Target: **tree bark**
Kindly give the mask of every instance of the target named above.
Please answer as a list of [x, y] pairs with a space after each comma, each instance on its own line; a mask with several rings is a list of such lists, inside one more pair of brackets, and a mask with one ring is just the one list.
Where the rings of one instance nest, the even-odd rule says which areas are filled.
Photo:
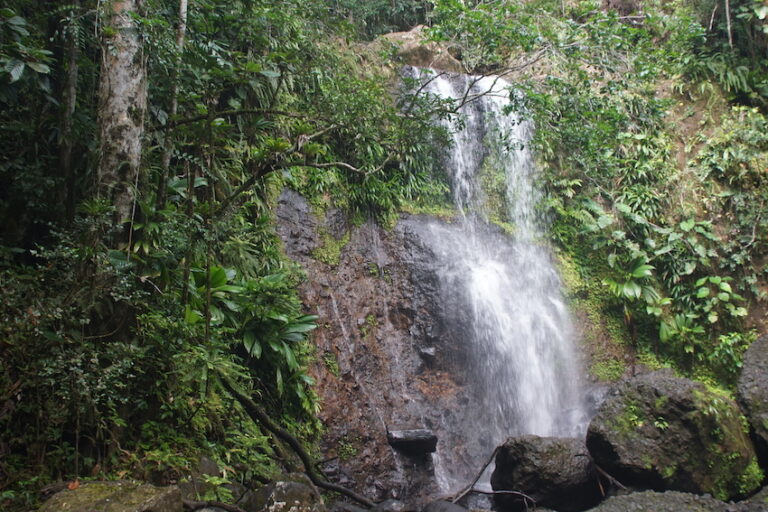
[[75, 16], [79, 14], [79, 0], [72, 0], [69, 23], [65, 30], [66, 38], [66, 52], [67, 64], [62, 97], [61, 142], [60, 142], [59, 162], [63, 185], [60, 197], [64, 200], [66, 220], [70, 221], [74, 216], [75, 192], [75, 173], [72, 158], [74, 144], [73, 129], [73, 116], [75, 111], [77, 99], [78, 65], [77, 61], [78, 51]]
[[[178, 76], [177, 67], [181, 64], [182, 54], [185, 42], [187, 22], [188, 0], [179, 0], [178, 19], [176, 30], [176, 45], [178, 54], [176, 60], [177, 66], [174, 66], [171, 71], [171, 99], [170, 108], [168, 113], [169, 121], [173, 120], [178, 112]], [[174, 139], [172, 130], [165, 133], [163, 156], [162, 157], [160, 175], [158, 185], [156, 199], [156, 210], [162, 209], [165, 203], [167, 186], [168, 173], [174, 145]]]
[[146, 57], [144, 53], [139, 30], [133, 15], [139, 15], [143, 7], [143, 0], [114, 0], [106, 5], [99, 93], [99, 116], [100, 156], [97, 174], [97, 196], [108, 201], [114, 206], [114, 223], [118, 225], [132, 219], [141, 159], [147, 98]]

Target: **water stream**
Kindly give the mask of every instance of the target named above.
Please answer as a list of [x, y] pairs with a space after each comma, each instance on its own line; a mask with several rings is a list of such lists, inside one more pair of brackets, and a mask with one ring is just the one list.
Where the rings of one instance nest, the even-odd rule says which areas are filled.
[[[536, 211], [542, 195], [535, 183], [536, 168], [529, 145], [533, 129], [531, 123], [503, 110], [513, 92], [508, 82], [492, 77], [481, 78], [462, 75], [442, 75], [431, 80], [423, 91], [444, 98], [463, 98], [469, 87], [471, 96], [480, 96], [461, 109], [462, 123], [448, 126], [454, 143], [446, 149], [445, 164], [459, 217], [453, 224], [425, 220], [424, 238], [435, 254], [447, 322], [461, 332], [466, 344], [471, 344], [466, 363], [478, 402], [467, 408], [466, 431], [467, 438], [482, 437], [481, 444], [491, 451], [511, 435], [574, 436], [583, 434], [587, 420], [571, 321], [561, 293], [561, 285], [549, 248], [542, 242], [547, 224]], [[504, 217], [514, 232], [511, 237], [488, 221], [487, 199], [480, 185], [479, 176], [483, 170], [504, 177], [506, 192]], [[441, 468], [442, 455], [435, 456], [436, 470], [444, 487], [452, 487], [450, 468]], [[412, 76], [433, 71], [411, 69]]]

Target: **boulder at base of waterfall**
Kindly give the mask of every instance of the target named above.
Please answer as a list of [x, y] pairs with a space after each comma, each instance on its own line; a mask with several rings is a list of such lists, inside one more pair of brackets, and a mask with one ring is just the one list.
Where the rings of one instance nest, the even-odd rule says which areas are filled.
[[668, 369], [623, 380], [610, 390], [588, 429], [587, 446], [596, 464], [627, 486], [661, 491], [674, 490], [699, 494], [708, 493], [723, 500], [746, 496], [759, 487], [762, 477], [753, 446], [746, 431], [746, 420], [733, 400], [708, 390], [700, 383], [677, 377]]
[[728, 512], [764, 512], [768, 511], [768, 488], [767, 486], [754, 495], [745, 500], [738, 503], [733, 507], [729, 508]]
[[702, 496], [674, 491], [663, 492], [643, 491], [609, 498], [598, 506], [590, 510], [590, 512], [718, 512], [727, 512], [731, 510], [727, 504], [708, 496]]
[[764, 468], [768, 469], [768, 336], [762, 336], [749, 347], [744, 356], [742, 371], [738, 383], [738, 400], [750, 424], [758, 454]]
[[247, 511], [280, 512], [327, 512], [323, 499], [314, 485], [304, 473], [292, 473], [283, 476], [280, 480], [270, 483], [256, 491], [253, 495], [248, 497], [248, 502], [237, 505]]
[[431, 502], [424, 507], [423, 507], [421, 512], [467, 512], [467, 509], [457, 504], [453, 503], [449, 501], [441, 500], [438, 500]]
[[[599, 502], [601, 497], [598, 483], [594, 468], [583, 441], [578, 439], [542, 437], [531, 435], [509, 438], [498, 450], [495, 462], [496, 466], [491, 478], [491, 484], [494, 491], [518, 491], [535, 500], [536, 506], [549, 507], [562, 512], [583, 511]], [[509, 494], [497, 494], [494, 499], [498, 507], [504, 511], [526, 510], [525, 498], [519, 495]]]
[[181, 493], [177, 486], [160, 488], [149, 484], [127, 481], [110, 481], [108, 482], [87, 482], [72, 490], [67, 489], [57, 493], [42, 505], [38, 512], [58, 512], [62, 511], [73, 512], [181, 512], [183, 507]]
[[417, 455], [421, 454], [432, 453], [436, 451], [437, 437], [432, 430], [425, 429], [413, 429], [409, 430], [391, 430], [387, 432], [387, 438], [389, 443], [393, 448], [410, 455]]

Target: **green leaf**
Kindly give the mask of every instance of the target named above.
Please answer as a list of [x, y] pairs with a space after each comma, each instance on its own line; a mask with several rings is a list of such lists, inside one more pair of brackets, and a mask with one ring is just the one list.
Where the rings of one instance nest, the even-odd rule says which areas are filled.
[[719, 284], [719, 288], [724, 291], [730, 293], [732, 292], [732, 289], [729, 283], [724, 281], [723, 281]]
[[225, 269], [221, 267], [216, 266], [210, 268], [210, 288], [218, 288], [225, 285], [228, 280], [227, 274]]
[[696, 297], [701, 299], [709, 296], [711, 292], [709, 288], [705, 287], [702, 287], [698, 289]]
[[42, 74], [46, 74], [50, 72], [50, 69], [48, 65], [38, 62], [27, 62], [26, 65], [35, 71]]
[[189, 304], [185, 306], [185, 315], [184, 319], [186, 324], [193, 325], [203, 320], [203, 315], [199, 311], [193, 310]]
[[19, 80], [23, 73], [25, 66], [25, 62], [14, 60], [9, 62], [6, 66], [6, 70], [10, 75], [11, 81], [9, 82], [13, 83]]
[[722, 301], [724, 302], [728, 302], [730, 299], [730, 294], [723, 292], [719, 293], [718, 293], [717, 297]]
[[653, 266], [645, 264], [646, 265], [641, 265], [633, 269], [631, 275], [636, 278], [648, 277], [652, 275]]
[[708, 318], [708, 321], [713, 324], [717, 322], [719, 318], [718, 314], [715, 312], [710, 312], [710, 313], [707, 318]]
[[695, 221], [692, 219], [687, 219], [689, 220], [682, 221], [679, 225], [682, 231], [687, 232], [689, 232], [695, 225]]
[[246, 350], [249, 355], [258, 359], [261, 357], [262, 351], [262, 347], [255, 335], [253, 331], [245, 331], [243, 337], [243, 343]]

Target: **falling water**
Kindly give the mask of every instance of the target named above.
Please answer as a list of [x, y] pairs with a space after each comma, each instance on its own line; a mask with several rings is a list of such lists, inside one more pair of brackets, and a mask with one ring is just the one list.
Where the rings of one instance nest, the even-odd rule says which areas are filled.
[[[459, 75], [441, 75], [433, 78], [423, 90], [441, 98], [480, 97], [460, 109], [463, 120], [460, 126], [446, 125], [452, 133], [453, 143], [446, 151], [446, 168], [450, 176], [455, 206], [460, 213], [458, 221], [452, 224], [431, 222], [426, 230], [427, 242], [437, 256], [437, 265], [448, 322], [455, 324], [472, 348], [467, 350], [469, 371], [477, 388], [478, 405], [468, 428], [477, 430], [466, 435], [484, 435], [484, 444], [495, 447], [510, 435], [574, 436], [583, 433], [586, 422], [570, 318], [561, 293], [561, 284], [548, 249], [542, 242], [545, 224], [536, 210], [542, 194], [535, 184], [536, 171], [529, 145], [533, 128], [530, 122], [503, 111], [513, 93], [509, 85], [500, 78]], [[484, 206], [486, 198], [478, 182], [478, 172], [489, 165], [502, 172], [506, 181], [507, 219], [514, 229], [511, 239], [487, 221]], [[411, 69], [412, 76], [433, 71]]]

